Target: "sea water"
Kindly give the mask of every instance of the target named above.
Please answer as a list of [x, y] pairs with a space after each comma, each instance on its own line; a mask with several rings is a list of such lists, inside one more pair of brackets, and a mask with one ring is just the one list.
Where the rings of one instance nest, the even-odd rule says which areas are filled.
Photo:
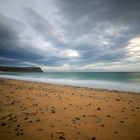
[[102, 89], [106, 89], [124, 91], [136, 92], [140, 93], [140, 72], [33, 72], [29, 73], [17, 72], [0, 72], [0, 78], [16, 79], [18, 80], [33, 81], [42, 82], [59, 84], [76, 86], [83, 87], [97, 88]]

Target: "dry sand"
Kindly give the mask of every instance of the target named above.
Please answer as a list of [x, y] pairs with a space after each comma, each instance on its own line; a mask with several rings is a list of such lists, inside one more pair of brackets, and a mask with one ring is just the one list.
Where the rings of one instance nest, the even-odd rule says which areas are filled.
[[67, 140], [140, 140], [140, 94], [121, 92], [105, 90], [94, 89], [86, 88], [81, 88], [69, 86], [58, 85], [42, 83], [28, 82], [12, 80], [5, 80], [1, 79], [0, 82], [0, 140], [60, 140], [58, 139]]

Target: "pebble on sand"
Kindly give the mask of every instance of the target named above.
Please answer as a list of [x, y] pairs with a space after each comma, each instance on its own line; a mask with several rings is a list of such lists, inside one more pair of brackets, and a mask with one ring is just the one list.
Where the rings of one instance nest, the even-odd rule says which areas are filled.
[[92, 140], [96, 140], [96, 137], [94, 136], [90, 139]]

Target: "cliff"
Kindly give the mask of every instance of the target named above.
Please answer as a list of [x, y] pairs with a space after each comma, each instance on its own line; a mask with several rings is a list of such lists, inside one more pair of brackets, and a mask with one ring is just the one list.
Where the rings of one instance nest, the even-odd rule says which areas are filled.
[[0, 71], [7, 72], [43, 72], [40, 67], [16, 67], [4, 66], [0, 66]]

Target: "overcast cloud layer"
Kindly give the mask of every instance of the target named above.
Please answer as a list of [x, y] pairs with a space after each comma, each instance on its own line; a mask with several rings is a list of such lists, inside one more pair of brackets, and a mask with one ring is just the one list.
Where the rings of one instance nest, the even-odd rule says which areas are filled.
[[21, 66], [40, 66], [47, 71], [140, 71], [140, 0], [44, 0], [0, 0], [0, 65]]

